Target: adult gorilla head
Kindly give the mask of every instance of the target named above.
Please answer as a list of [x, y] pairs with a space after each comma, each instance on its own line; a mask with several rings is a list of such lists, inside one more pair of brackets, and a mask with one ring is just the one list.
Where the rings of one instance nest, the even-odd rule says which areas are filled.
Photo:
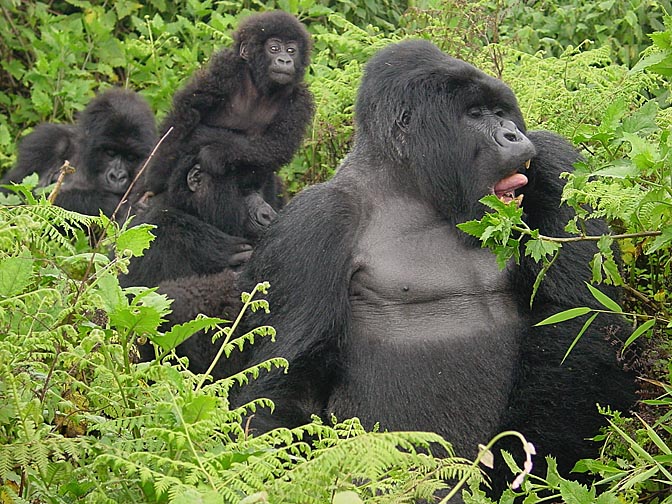
[[60, 124], [42, 123], [20, 141], [16, 166], [3, 177], [3, 181], [19, 181], [32, 172], [39, 173], [39, 186], [46, 186], [56, 181], [66, 160], [76, 169], [75, 173], [66, 177], [55, 202], [65, 208], [87, 214], [97, 215], [101, 209], [106, 215], [111, 216], [144, 160], [148, 157], [157, 139], [154, 115], [146, 101], [134, 91], [118, 88], [112, 88], [98, 94], [77, 117], [76, 124]]
[[515, 96], [508, 86], [465, 62], [448, 56], [428, 41], [415, 40], [389, 46], [378, 52], [366, 66], [356, 105], [356, 151], [376, 154], [405, 169], [397, 175], [406, 177], [447, 218], [458, 221], [481, 214], [483, 207], [477, 201], [489, 193], [495, 193], [503, 199], [510, 199], [512, 192], [526, 183], [525, 176], [516, 172], [523, 169], [535, 153], [534, 147], [525, 134], [525, 124]]
[[275, 88], [290, 85], [294, 85], [302, 80], [306, 69], [310, 63], [311, 38], [305, 27], [293, 16], [282, 11], [275, 11], [254, 15], [245, 19], [233, 34], [234, 48], [243, 60], [248, 63], [254, 83], [263, 93], [267, 94]]
[[72, 162], [80, 175], [73, 177], [65, 184], [64, 188], [74, 187], [85, 188], [121, 196], [125, 193], [141, 165], [151, 151], [157, 139], [156, 127], [154, 116], [146, 101], [136, 92], [120, 88], [112, 88], [103, 92], [91, 101], [78, 117], [77, 125], [79, 138], [79, 147]]

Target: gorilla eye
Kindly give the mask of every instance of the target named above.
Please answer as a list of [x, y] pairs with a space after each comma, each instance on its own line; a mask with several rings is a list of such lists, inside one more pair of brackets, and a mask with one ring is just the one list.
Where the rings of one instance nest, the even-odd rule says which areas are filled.
[[279, 45], [275, 44], [273, 44], [269, 46], [269, 50], [272, 52], [278, 52], [280, 49]]
[[287, 48], [287, 53], [291, 54], [295, 54], [297, 50], [295, 47], [290, 46], [288, 47]]
[[471, 118], [477, 119], [482, 117], [483, 113], [480, 107], [475, 107], [468, 110], [467, 115]]
[[505, 112], [504, 110], [500, 108], [496, 108], [494, 111], [495, 115], [499, 117], [503, 117], [505, 116]]

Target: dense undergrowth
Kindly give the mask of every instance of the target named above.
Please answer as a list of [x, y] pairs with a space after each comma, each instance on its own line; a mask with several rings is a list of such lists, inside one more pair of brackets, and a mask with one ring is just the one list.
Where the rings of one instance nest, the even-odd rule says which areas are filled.
[[[316, 42], [308, 81], [316, 98], [317, 115], [302, 149], [282, 173], [292, 191], [330, 176], [350, 144], [353, 104], [362, 65], [379, 47], [408, 36], [429, 37], [444, 49], [505, 80], [515, 90], [529, 127], [559, 131], [581, 148], [586, 160], [568, 180], [565, 198], [580, 214], [568, 227], [581, 239], [581, 221], [593, 215], [609, 219], [614, 236], [594, 238], [598, 245], [592, 265], [595, 285], [605, 281], [622, 285], [627, 297], [623, 309], [596, 293], [605, 310], [622, 312], [633, 322], [633, 337], [641, 346], [634, 363], [642, 375], [642, 403], [635, 415], [605, 411], [611, 426], [598, 437], [606, 445], [599, 459], [579, 462], [576, 469], [595, 473], [597, 484], [589, 489], [550, 469], [546, 479], [527, 477], [521, 489], [506, 491], [500, 502], [511, 502], [515, 494], [526, 494], [529, 503], [557, 498], [569, 503], [672, 502], [672, 367], [669, 360], [672, 311], [672, 146], [669, 96], [672, 71], [672, 20], [664, 15], [668, 2], [547, 2], [531, 8], [526, 2], [448, 0], [433, 2], [279, 0], [271, 3], [197, 0], [101, 3], [82, 0], [25, 2], [10, 0], [0, 3], [0, 168], [11, 166], [19, 136], [41, 121], [70, 121], [100, 86], [125, 85], [140, 90], [161, 118], [168, 108], [173, 91], [218, 47], [230, 43], [229, 32], [247, 11], [279, 7], [296, 14], [307, 24]], [[433, 433], [366, 433], [356, 420], [341, 419], [250, 437], [243, 417], [270, 404], [262, 398], [238, 410], [229, 408], [228, 392], [269, 369], [287, 365], [281, 357], [217, 383], [191, 373], [169, 351], [202, 327], [216, 327], [223, 360], [232, 349], [275, 334], [267, 327], [244, 336], [223, 320], [202, 317], [162, 335], [157, 329], [171, 302], [146, 288], [121, 289], [116, 279], [130, 256], [140, 254], [151, 243], [147, 228], [121, 229], [103, 217], [85, 217], [51, 206], [44, 196], [35, 197], [25, 188], [0, 205], [0, 503], [141, 502], [336, 502], [413, 502], [452, 481], [466, 481], [466, 502], [486, 502], [476, 464], [459, 458], [433, 458], [421, 449], [432, 443], [449, 446]], [[550, 265], [563, 242], [526, 229], [515, 209], [489, 201], [495, 211], [470, 228], [502, 259], [525, 252]], [[135, 364], [133, 346], [135, 338], [150, 338], [169, 356], [162, 362]], [[266, 309], [262, 286], [247, 299], [246, 309]], [[608, 252], [614, 239], [620, 244], [624, 265], [619, 271]], [[586, 307], [558, 317], [592, 316]], [[513, 478], [522, 472], [523, 461], [511, 461]], [[519, 253], [518, 236], [533, 236]], [[95, 247], [82, 229], [96, 229]]]

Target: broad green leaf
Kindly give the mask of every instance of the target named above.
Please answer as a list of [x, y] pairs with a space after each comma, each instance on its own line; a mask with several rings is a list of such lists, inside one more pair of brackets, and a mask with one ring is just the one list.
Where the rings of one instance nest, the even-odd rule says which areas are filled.
[[358, 495], [358, 494], [352, 491], [342, 491], [344, 492], [339, 492], [335, 494], [332, 500], [332, 504], [361, 504], [364, 502]]
[[592, 311], [592, 309], [588, 307], [577, 307], [560, 312], [545, 319], [534, 325], [538, 326], [554, 324], [566, 321], [586, 314]]
[[101, 297], [104, 306], [103, 307], [108, 313], [110, 312], [128, 307], [128, 301], [121, 288], [117, 276], [110, 274], [104, 274], [98, 279], [97, 284], [98, 293]]
[[150, 335], [154, 334], [161, 323], [165, 321], [162, 317], [160, 312], [153, 307], [141, 306], [128, 306], [130, 307], [116, 309], [109, 313], [111, 326], [119, 329], [123, 328], [138, 334], [146, 334]]
[[541, 261], [542, 259], [555, 253], [561, 248], [561, 244], [541, 239], [533, 240], [535, 239], [526, 241], [526, 250], [525, 254], [532, 257], [537, 262]]
[[174, 498], [170, 500], [171, 504], [222, 504], [222, 496], [216, 491], [210, 488], [203, 488], [203, 491], [193, 487], [184, 487], [187, 489]]
[[618, 313], [622, 313], [622, 309], [617, 302], [613, 300], [605, 294], [590, 284], [586, 283], [589, 290], [595, 299], [607, 309]]
[[634, 164], [628, 161], [624, 161], [620, 162], [616, 162], [613, 164], [602, 169], [595, 171], [594, 175], [603, 177], [607, 177], [621, 179], [633, 178], [639, 175], [639, 170]]
[[463, 223], [457, 224], [457, 227], [464, 232], [472, 236], [480, 237], [486, 228], [488, 226], [484, 224], [477, 220], [473, 220], [469, 221]]
[[630, 71], [630, 73], [634, 73], [639, 72], [652, 66], [657, 65], [664, 61], [668, 58], [668, 54], [660, 52], [662, 53], [657, 53], [651, 54], [640, 59], [634, 67]]
[[190, 401], [182, 406], [182, 415], [183, 419], [186, 424], [193, 424], [208, 418], [217, 407], [219, 402], [217, 397], [201, 395], [195, 397]]
[[617, 495], [611, 492], [604, 492], [597, 497], [595, 504], [621, 504], [622, 502]]
[[546, 480], [549, 484], [553, 486], [557, 486], [562, 479], [558, 471], [557, 466], [557, 461], [553, 457], [547, 456], [546, 459], [547, 467], [546, 476]]
[[595, 496], [595, 492], [594, 488], [589, 489], [586, 487], [575, 481], [563, 480], [560, 483], [559, 487], [562, 500], [565, 504], [594, 504]]
[[656, 237], [651, 246], [646, 248], [646, 255], [651, 254], [660, 249], [669, 245], [672, 241], [672, 226], [666, 226], [661, 231], [661, 235]]
[[33, 259], [28, 249], [24, 248], [18, 256], [6, 258], [0, 262], [0, 297], [7, 298], [20, 293], [28, 286], [31, 281], [33, 273]]
[[[659, 128], [656, 122], [656, 117], [658, 113], [658, 106], [655, 100], [651, 100], [623, 120], [623, 128], [624, 132], [639, 135], [641, 140], [641, 137], [659, 130]], [[629, 142], [631, 137], [624, 135], [624, 136]]]
[[149, 231], [157, 226], [146, 224], [142, 224], [130, 228], [122, 232], [118, 237], [116, 247], [118, 251], [123, 251], [128, 250], [133, 257], [141, 256], [145, 249], [147, 249], [155, 237]]

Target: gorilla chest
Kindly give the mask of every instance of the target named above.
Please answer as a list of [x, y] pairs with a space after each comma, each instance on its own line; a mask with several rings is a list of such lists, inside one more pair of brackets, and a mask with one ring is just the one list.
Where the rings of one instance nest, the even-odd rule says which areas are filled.
[[262, 94], [254, 93], [237, 93], [226, 107], [210, 115], [213, 115], [208, 121], [209, 125], [220, 127], [243, 132], [249, 135], [257, 135], [262, 134], [271, 122], [275, 119], [280, 107], [280, 103], [277, 99]]
[[354, 250], [353, 263], [354, 270], [349, 287], [349, 298], [351, 311], [350, 330], [341, 350], [344, 371], [330, 396], [328, 410], [339, 418], [357, 416], [369, 427], [379, 420], [382, 428], [434, 430], [446, 436], [462, 454], [468, 454], [497, 430], [511, 390], [523, 325], [506, 272], [498, 270], [494, 257], [486, 250], [466, 247], [457, 238], [458, 230], [441, 221], [419, 202], [394, 201], [373, 212], [368, 223], [359, 231]]
[[[431, 210], [409, 201], [398, 201], [383, 206], [374, 212], [368, 224], [361, 230], [354, 251], [354, 271], [350, 286], [350, 299], [355, 319], [366, 325], [388, 320], [403, 327], [421, 327], [428, 317], [433, 318], [432, 327], [436, 327], [436, 320], [450, 322], [455, 334], [465, 331], [469, 332], [482, 323], [493, 324], [490, 329], [508, 324], [516, 315], [514, 296], [508, 283], [506, 271], [498, 270], [494, 257], [489, 251], [465, 246], [456, 236], [460, 231], [436, 217]], [[388, 334], [394, 338], [394, 332]]]

